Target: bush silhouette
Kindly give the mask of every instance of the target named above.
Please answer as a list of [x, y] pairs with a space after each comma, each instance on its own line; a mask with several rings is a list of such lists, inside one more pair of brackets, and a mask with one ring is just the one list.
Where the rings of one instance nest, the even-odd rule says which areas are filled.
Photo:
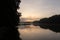
[[[1, 9], [0, 14], [0, 40], [21, 40], [21, 38], [19, 38], [19, 34], [17, 29], [16, 26], [18, 25], [19, 21], [19, 16], [17, 10], [19, 7], [19, 3], [22, 1], [18, 0], [1, 0], [0, 3], [0, 11]], [[21, 14], [20, 13], [20, 15], [21, 15]]]

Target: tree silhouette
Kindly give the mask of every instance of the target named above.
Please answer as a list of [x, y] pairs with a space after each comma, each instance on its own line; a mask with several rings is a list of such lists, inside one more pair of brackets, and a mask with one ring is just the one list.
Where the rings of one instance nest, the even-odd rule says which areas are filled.
[[49, 29], [55, 32], [60, 32], [60, 15], [54, 15], [48, 18], [43, 18], [39, 20], [37, 24], [36, 23], [36, 22], [35, 20], [33, 24], [41, 27], [41, 28], [45, 29]]
[[[1, 9], [0, 14], [0, 40], [21, 40], [21, 38], [19, 38], [19, 34], [17, 28], [16, 27], [19, 23], [19, 15], [17, 11], [18, 8], [19, 10], [19, 3], [22, 1], [18, 0], [1, 0], [0, 3], [0, 11]], [[2, 2], [2, 3], [1, 4], [1, 2]], [[21, 15], [21, 14], [20, 13], [20, 15]]]

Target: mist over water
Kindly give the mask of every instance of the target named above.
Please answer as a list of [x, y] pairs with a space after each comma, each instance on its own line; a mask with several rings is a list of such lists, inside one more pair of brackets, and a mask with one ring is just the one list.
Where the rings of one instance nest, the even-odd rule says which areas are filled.
[[18, 29], [21, 35], [20, 38], [21, 36], [22, 40], [60, 40], [60, 33], [57, 33], [52, 31], [48, 29], [43, 29], [38, 26], [30, 25], [23, 25], [19, 26], [19, 29]]

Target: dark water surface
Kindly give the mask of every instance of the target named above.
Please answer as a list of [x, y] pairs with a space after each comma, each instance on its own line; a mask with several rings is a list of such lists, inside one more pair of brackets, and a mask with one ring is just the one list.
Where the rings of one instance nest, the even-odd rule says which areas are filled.
[[19, 27], [19, 29], [18, 29], [21, 35], [19, 36], [23, 39], [21, 40], [60, 40], [60, 33], [57, 33], [52, 31], [48, 29], [46, 29], [40, 28], [40, 26], [28, 25], [22, 25], [17, 27]]

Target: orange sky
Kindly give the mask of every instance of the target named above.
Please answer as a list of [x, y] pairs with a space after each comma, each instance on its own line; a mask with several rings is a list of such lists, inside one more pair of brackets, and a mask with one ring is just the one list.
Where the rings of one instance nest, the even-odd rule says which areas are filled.
[[20, 9], [18, 11], [22, 13], [22, 16], [20, 17], [27, 18], [34, 18], [32, 19], [36, 18], [40, 18], [49, 17], [53, 15], [60, 14], [60, 0], [21, 0]]

